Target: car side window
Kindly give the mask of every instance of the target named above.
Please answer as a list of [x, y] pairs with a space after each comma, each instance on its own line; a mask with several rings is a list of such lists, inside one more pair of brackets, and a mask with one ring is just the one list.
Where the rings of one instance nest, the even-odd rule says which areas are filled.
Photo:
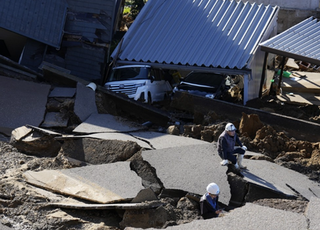
[[154, 76], [154, 80], [158, 81], [159, 79], [160, 81], [159, 76], [160, 78], [158, 71], [155, 69], [151, 68], [149, 72], [149, 78], [151, 78], [151, 76]]

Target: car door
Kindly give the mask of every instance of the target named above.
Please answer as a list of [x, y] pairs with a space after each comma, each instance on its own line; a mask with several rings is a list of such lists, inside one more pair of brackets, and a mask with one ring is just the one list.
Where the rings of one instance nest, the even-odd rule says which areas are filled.
[[165, 80], [163, 75], [162, 70], [158, 69], [154, 69], [152, 68], [150, 72], [151, 76], [153, 76], [153, 80], [154, 79], [152, 83], [153, 85], [151, 94], [153, 102], [154, 101], [162, 101], [165, 97], [166, 94], [172, 90], [172, 89], [168, 81]]

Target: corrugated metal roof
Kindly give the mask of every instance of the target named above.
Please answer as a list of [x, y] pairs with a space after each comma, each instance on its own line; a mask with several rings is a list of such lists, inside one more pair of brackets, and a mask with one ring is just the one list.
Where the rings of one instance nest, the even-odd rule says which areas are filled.
[[67, 4], [65, 0], [33, 0], [29, 1], [13, 0], [0, 0], [0, 27], [35, 40], [58, 48], [61, 42], [65, 20], [66, 18]]
[[[162, 0], [149, 0], [125, 35], [121, 47], [121, 51], [118, 55], [118, 60], [136, 61], [156, 63], [177, 64], [196, 66], [232, 68], [236, 68], [240, 69], [245, 68], [252, 55], [256, 50], [269, 23], [276, 14], [278, 7], [253, 4], [226, 0], [176, 0], [172, 1]], [[117, 54], [118, 46], [112, 55], [113, 59]]]
[[305, 20], [283, 32], [260, 44], [261, 46], [261, 50], [273, 53], [283, 55], [281, 56], [291, 57], [300, 60], [309, 62], [320, 65], [320, 24], [319, 20], [313, 17], [310, 17]]

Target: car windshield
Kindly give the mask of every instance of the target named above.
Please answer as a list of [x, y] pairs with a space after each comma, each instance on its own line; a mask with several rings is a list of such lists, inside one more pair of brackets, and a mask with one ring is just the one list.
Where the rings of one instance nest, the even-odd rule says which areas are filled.
[[225, 76], [223, 75], [213, 73], [199, 72], [192, 72], [184, 79], [182, 80], [189, 83], [204, 85], [214, 87], [218, 87], [225, 78]]
[[122, 68], [114, 69], [107, 79], [107, 82], [114, 81], [132, 80], [147, 79], [148, 77], [148, 69], [150, 68], [142, 67], [130, 67], [126, 68]]

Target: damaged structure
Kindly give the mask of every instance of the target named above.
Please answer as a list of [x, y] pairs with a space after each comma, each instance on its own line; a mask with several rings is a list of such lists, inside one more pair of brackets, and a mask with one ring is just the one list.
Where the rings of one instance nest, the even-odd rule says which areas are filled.
[[158, 68], [188, 71], [198, 70], [233, 75], [242, 75], [244, 83], [243, 92], [243, 105], [250, 99], [258, 98], [263, 64], [264, 54], [259, 48], [259, 43], [264, 41], [275, 35], [277, 31], [277, 19], [279, 8], [278, 6], [251, 4], [247, 2], [225, 1], [220, 0], [214, 1], [161, 1], [149, 0], [112, 54], [113, 61], [118, 65], [131, 64], [147, 64]]
[[[316, 68], [320, 68], [320, 23], [318, 19], [314, 17], [309, 17], [296, 25], [269, 39], [265, 41], [260, 44], [261, 50], [265, 52], [265, 68], [269, 64], [268, 62], [270, 54], [275, 54], [283, 57], [280, 66], [281, 68], [278, 86], [280, 90], [283, 75], [286, 58], [290, 58], [301, 61], [301, 65], [312, 65]], [[264, 77], [260, 80], [262, 85], [270, 79], [270, 75], [269, 77]], [[268, 71], [266, 69], [266, 74], [263, 76], [268, 76]], [[273, 79], [273, 75], [271, 70], [272, 77]]]
[[1, 49], [0, 54], [22, 65], [39, 72], [43, 65], [49, 65], [86, 80], [91, 81], [100, 82], [105, 72], [105, 67], [108, 60], [112, 38], [118, 26], [122, 13], [124, 0], [109, 0], [105, 1], [99, 0], [90, 1], [58, 0], [40, 1], [42, 0], [24, 1], [12, 0], [14, 1], [1, 1], [0, 18], [0, 45]]

